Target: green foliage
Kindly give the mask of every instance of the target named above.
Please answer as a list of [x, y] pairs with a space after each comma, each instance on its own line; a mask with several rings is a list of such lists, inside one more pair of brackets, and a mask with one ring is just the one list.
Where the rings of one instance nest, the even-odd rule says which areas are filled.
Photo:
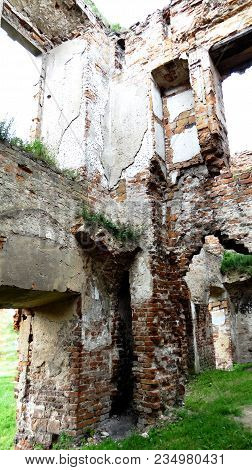
[[141, 235], [141, 231], [125, 224], [120, 223], [116, 224], [105, 216], [104, 214], [97, 212], [91, 211], [88, 207], [84, 206], [82, 210], [81, 214], [84, 220], [91, 226], [99, 226], [105, 228], [114, 238], [123, 242], [135, 242], [139, 239]]
[[0, 121], [0, 141], [4, 141], [8, 142], [11, 140], [13, 133], [13, 124], [14, 120], [12, 119], [10, 120], [6, 120]]
[[92, 0], [85, 0], [85, 3], [89, 6], [91, 10], [97, 17], [101, 19], [106, 26], [110, 28], [111, 31], [116, 32], [120, 32], [122, 28], [120, 24], [118, 23], [113, 24], [109, 24], [109, 22], [108, 21], [100, 11]]
[[78, 176], [78, 171], [73, 169], [64, 169], [60, 171], [62, 172], [61, 173], [68, 178], [74, 180], [76, 180]]
[[14, 381], [13, 377], [0, 377], [0, 450], [6, 450], [13, 449], [14, 438], [16, 430], [16, 421], [15, 423], [16, 408], [14, 396]]
[[109, 24], [106, 18], [105, 18], [92, 0], [85, 0], [85, 3], [89, 6], [91, 10], [97, 17], [101, 19], [106, 26]]
[[233, 371], [207, 371], [192, 379], [189, 386], [184, 408], [177, 410], [177, 421], [151, 430], [147, 439], [136, 433], [122, 441], [114, 441], [109, 438], [98, 445], [84, 446], [83, 449], [111, 450], [185, 450], [204, 450], [251, 449], [252, 443], [252, 432], [235, 420], [234, 416], [240, 416], [242, 407], [246, 405], [252, 405], [252, 398], [251, 394], [252, 380], [251, 364], [236, 366]]
[[12, 120], [0, 122], [0, 141], [8, 143], [11, 147], [15, 147], [22, 151], [31, 155], [38, 160], [43, 162], [49, 167], [53, 169], [58, 170], [62, 174], [68, 178], [74, 180], [77, 178], [78, 174], [77, 170], [69, 169], [59, 170], [55, 157], [50, 151], [47, 147], [40, 139], [36, 139], [32, 142], [26, 142], [22, 139], [15, 136], [12, 130], [13, 126], [13, 118]]
[[237, 253], [233, 251], [225, 251], [223, 257], [222, 262], [221, 269], [223, 273], [227, 273], [231, 271], [237, 271], [242, 274], [248, 274], [252, 276], [252, 255], [246, 255]]
[[33, 142], [29, 143], [24, 143], [22, 149], [23, 151], [31, 154], [39, 160], [40, 160], [47, 164], [49, 167], [57, 169], [57, 166], [55, 158], [50, 152], [42, 141], [36, 138]]
[[122, 29], [121, 25], [118, 23], [113, 23], [115, 24], [111, 24], [110, 27], [111, 31], [115, 32], [117, 33], [121, 31]]
[[65, 433], [62, 433], [56, 443], [53, 444], [53, 450], [69, 450], [73, 448], [73, 438]]
[[[135, 433], [122, 441], [115, 441], [108, 439], [97, 445], [87, 446], [85, 443], [82, 449], [109, 450], [192, 450], [202, 450], [251, 449], [252, 443], [252, 433], [235, 420], [233, 416], [240, 416], [242, 407], [248, 405], [252, 405], [251, 391], [252, 387], [252, 364], [235, 365], [234, 371], [207, 371], [190, 380], [184, 407], [177, 410], [177, 421], [171, 424], [166, 424], [151, 430], [147, 439]], [[13, 378], [5, 377], [0, 377], [0, 449], [3, 450], [12, 448], [15, 431], [15, 405], [13, 389]], [[69, 450], [74, 448], [72, 438], [64, 433], [59, 438], [58, 442], [53, 445], [53, 450]], [[92, 432], [87, 433], [92, 437]]]
[[37, 444], [34, 446], [34, 450], [45, 450], [43, 445], [39, 444]]

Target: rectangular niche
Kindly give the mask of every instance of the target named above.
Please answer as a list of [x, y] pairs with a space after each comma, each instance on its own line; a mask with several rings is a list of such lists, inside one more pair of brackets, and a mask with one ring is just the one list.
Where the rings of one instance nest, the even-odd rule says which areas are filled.
[[200, 157], [200, 147], [195, 117], [194, 101], [193, 92], [190, 84], [188, 62], [185, 60], [177, 59], [160, 67], [153, 72], [153, 76], [161, 91], [163, 107], [163, 112], [165, 128], [166, 156], [169, 164], [176, 167], [187, 166], [191, 161]]

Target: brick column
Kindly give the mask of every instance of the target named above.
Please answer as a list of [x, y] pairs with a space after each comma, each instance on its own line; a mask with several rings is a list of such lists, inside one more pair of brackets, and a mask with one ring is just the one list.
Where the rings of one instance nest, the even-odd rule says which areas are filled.
[[218, 174], [225, 164], [227, 164], [229, 157], [229, 152], [223, 100], [221, 78], [211, 59], [208, 51], [202, 48], [189, 54], [189, 66], [190, 80], [194, 95], [196, 123], [201, 148], [201, 152], [208, 167], [214, 174]]
[[17, 449], [33, 448], [35, 444], [40, 444], [49, 449], [53, 440], [63, 432], [76, 436], [78, 429], [79, 388], [81, 339], [81, 319], [80, 300], [57, 303], [30, 310], [22, 310], [19, 339], [19, 374], [17, 388], [17, 432], [16, 439]]
[[231, 318], [229, 301], [226, 299], [223, 300], [211, 297], [208, 307], [211, 315], [212, 321], [213, 338], [213, 342], [215, 354], [215, 363], [217, 369], [229, 369], [232, 367], [233, 363], [232, 338], [231, 333]]

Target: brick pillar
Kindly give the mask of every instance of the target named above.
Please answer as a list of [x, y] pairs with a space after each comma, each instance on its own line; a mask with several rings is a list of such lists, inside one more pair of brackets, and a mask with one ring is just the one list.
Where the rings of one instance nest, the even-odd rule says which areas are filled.
[[223, 100], [221, 78], [211, 59], [208, 51], [202, 48], [194, 51], [189, 54], [189, 66], [190, 80], [194, 95], [196, 123], [200, 143], [201, 151], [207, 166], [215, 174], [219, 174], [220, 170], [227, 164], [229, 157], [229, 152]]
[[213, 342], [215, 354], [215, 363], [217, 369], [229, 369], [232, 367], [233, 363], [232, 338], [231, 333], [231, 317], [229, 301], [226, 299], [223, 300], [216, 298], [211, 297], [208, 307], [211, 315], [212, 320], [213, 338]]
[[16, 439], [17, 449], [31, 448], [36, 444], [41, 444], [47, 448], [51, 446], [53, 438], [64, 432], [74, 436], [77, 435], [78, 428], [77, 423], [77, 414], [79, 402], [80, 353], [81, 349], [81, 320], [80, 299], [51, 304], [35, 309], [22, 311], [19, 340], [19, 374], [17, 388], [17, 432]]

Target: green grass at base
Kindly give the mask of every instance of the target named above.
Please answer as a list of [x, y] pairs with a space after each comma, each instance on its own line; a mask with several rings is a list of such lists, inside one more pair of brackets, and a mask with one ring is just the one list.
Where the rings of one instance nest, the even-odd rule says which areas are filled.
[[190, 382], [184, 408], [177, 409], [178, 421], [172, 424], [167, 424], [162, 427], [150, 430], [148, 439], [136, 434], [122, 441], [115, 442], [109, 439], [96, 446], [83, 447], [83, 449], [118, 450], [140, 450], [144, 449], [151, 450], [199, 450], [252, 449], [252, 433], [237, 422], [233, 416], [240, 416], [242, 407], [246, 405], [252, 405], [252, 371], [247, 370], [248, 366], [236, 366], [234, 371], [208, 371], [201, 374]]
[[16, 405], [14, 397], [14, 382], [13, 377], [0, 377], [0, 450], [8, 450], [13, 448], [14, 436], [15, 436], [16, 424], [15, 420], [16, 416]]
[[[252, 432], [241, 425], [233, 418], [240, 415], [243, 406], [252, 405], [252, 373], [249, 369], [252, 365], [244, 366], [236, 366], [233, 371], [228, 372], [222, 371], [207, 371], [192, 379], [189, 383], [184, 407], [177, 410], [178, 420], [172, 424], [166, 424], [150, 431], [147, 439], [135, 433], [125, 440], [116, 442], [109, 439], [96, 446], [83, 446], [82, 449], [117, 450], [199, 450], [252, 449]], [[12, 449], [15, 432], [15, 404], [13, 388], [13, 378], [5, 377], [0, 377], [0, 450]], [[67, 439], [61, 448], [69, 449], [73, 448], [71, 443]]]

